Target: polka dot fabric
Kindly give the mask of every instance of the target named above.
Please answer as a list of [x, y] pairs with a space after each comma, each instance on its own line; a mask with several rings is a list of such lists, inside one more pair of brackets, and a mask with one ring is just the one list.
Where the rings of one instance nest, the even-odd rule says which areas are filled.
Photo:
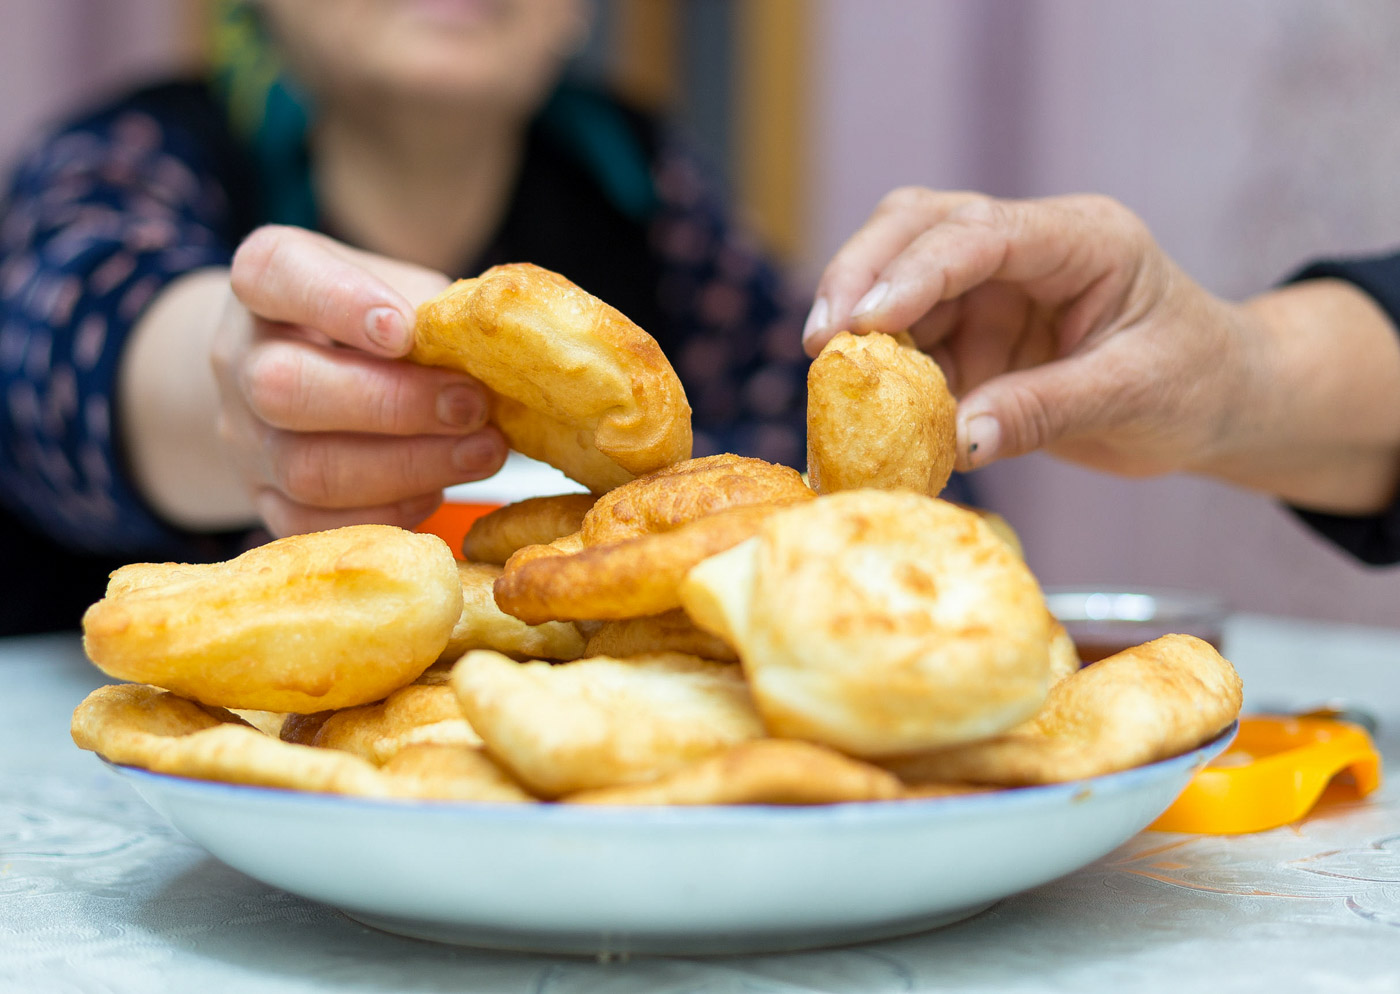
[[147, 555], [188, 551], [189, 537], [163, 523], [143, 504], [123, 472], [113, 412], [117, 368], [127, 336], [149, 302], [170, 281], [190, 270], [229, 263], [232, 248], [227, 237], [227, 202], [221, 185], [200, 167], [201, 152], [186, 136], [139, 110], [127, 109], [93, 117], [45, 142], [23, 159], [13, 181], [0, 230], [0, 495], [9, 512], [29, 521], [62, 545], [93, 552]]

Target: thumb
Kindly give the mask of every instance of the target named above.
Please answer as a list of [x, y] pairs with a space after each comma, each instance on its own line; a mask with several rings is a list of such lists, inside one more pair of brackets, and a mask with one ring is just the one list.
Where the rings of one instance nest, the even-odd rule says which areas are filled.
[[1114, 406], [1113, 391], [1103, 389], [1104, 379], [1093, 375], [1086, 357], [1053, 361], [1039, 366], [996, 376], [969, 392], [960, 402], [957, 417], [957, 468], [963, 471], [979, 468], [996, 460], [1020, 455], [1051, 445], [1067, 435], [1079, 435], [1102, 427], [1109, 412]]

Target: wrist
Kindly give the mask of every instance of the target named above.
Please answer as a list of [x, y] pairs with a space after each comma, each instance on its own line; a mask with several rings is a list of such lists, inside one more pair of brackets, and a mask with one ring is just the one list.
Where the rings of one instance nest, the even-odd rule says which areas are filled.
[[1400, 337], [1384, 312], [1366, 295], [1348, 283], [1320, 279], [1277, 289], [1233, 306], [1236, 342], [1242, 365], [1219, 444], [1192, 469], [1272, 494], [1297, 505], [1344, 514], [1372, 514], [1393, 500], [1400, 477]]

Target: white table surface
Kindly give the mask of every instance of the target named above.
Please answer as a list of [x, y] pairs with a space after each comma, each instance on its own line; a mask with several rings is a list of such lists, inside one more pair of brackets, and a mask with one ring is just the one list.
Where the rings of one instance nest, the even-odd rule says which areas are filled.
[[[1390, 783], [1366, 800], [1335, 803], [1294, 826], [1248, 836], [1214, 838], [1145, 832], [1091, 867], [1003, 902], [979, 916], [939, 931], [862, 946], [797, 954], [719, 959], [645, 959], [611, 962], [484, 952], [401, 939], [361, 927], [329, 908], [273, 889], [220, 864], [167, 826], [131, 789], [68, 739], [68, 716], [87, 691], [108, 681], [85, 661], [75, 637], [0, 640], [0, 993], [172, 992], [441, 991], [755, 994], [759, 992], [1064, 991], [1348, 992], [1400, 994], [1400, 792]], [[1264, 705], [1306, 706], [1334, 697], [1365, 706], [1382, 721], [1378, 740], [1391, 771], [1400, 763], [1400, 632], [1245, 616], [1232, 620], [1225, 648], [1246, 681], [1246, 710]]]

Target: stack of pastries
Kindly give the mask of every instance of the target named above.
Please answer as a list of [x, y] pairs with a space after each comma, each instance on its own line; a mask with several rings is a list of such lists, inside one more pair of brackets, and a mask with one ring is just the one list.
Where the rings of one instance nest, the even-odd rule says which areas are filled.
[[459, 551], [435, 537], [372, 524], [280, 539], [219, 565], [139, 564], [119, 569], [84, 619], [85, 650], [98, 668], [126, 682], [94, 691], [73, 714], [74, 741], [112, 761], [177, 775], [275, 787], [416, 800], [592, 804], [810, 804], [936, 797], [1094, 776], [1183, 752], [1214, 736], [1238, 715], [1242, 689], [1232, 666], [1203, 640], [1171, 634], [1081, 669], [1073, 644], [1052, 617], [1005, 521], [937, 498], [953, 466], [955, 404], [936, 365], [900, 336], [838, 334], [809, 371], [809, 475], [736, 454], [691, 459], [689, 409], [675, 373], [645, 331], [555, 273], [519, 263], [459, 282], [419, 309], [413, 361], [465, 370], [492, 393], [492, 417], [516, 449], [557, 466], [592, 492], [521, 501], [477, 520]]

